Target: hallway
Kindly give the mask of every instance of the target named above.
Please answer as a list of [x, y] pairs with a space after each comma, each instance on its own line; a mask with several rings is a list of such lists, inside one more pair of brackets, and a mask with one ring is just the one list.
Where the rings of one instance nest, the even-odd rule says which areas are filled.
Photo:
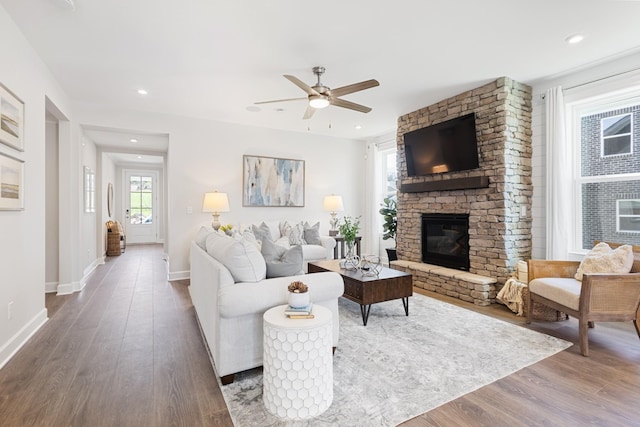
[[127, 252], [117, 257], [107, 257], [105, 264], [98, 267], [82, 292], [66, 296], [46, 295], [49, 320], [0, 372], [0, 426], [232, 426], [231, 421], [204, 347], [190, 299], [186, 281], [168, 282], [161, 245], [127, 246]]

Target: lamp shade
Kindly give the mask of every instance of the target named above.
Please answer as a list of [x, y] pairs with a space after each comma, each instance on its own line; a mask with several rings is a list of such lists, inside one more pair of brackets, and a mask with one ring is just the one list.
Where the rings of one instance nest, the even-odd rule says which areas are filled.
[[215, 192], [205, 193], [202, 210], [204, 212], [229, 212], [229, 205], [227, 193]]
[[325, 211], [332, 212], [340, 212], [344, 211], [342, 197], [338, 195], [330, 195], [324, 197], [323, 207]]

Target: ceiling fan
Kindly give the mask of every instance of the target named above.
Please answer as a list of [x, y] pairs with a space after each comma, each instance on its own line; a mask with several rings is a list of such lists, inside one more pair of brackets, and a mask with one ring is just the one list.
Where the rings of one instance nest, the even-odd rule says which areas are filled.
[[278, 100], [257, 102], [254, 104], [261, 104], [292, 101], [308, 99], [308, 107], [302, 119], [310, 119], [316, 110], [332, 105], [365, 113], [371, 112], [371, 108], [355, 103], [341, 99], [338, 97], [360, 91], [374, 87], [379, 86], [379, 82], [374, 79], [364, 81], [334, 89], [333, 90], [321, 83], [320, 78], [325, 73], [325, 68], [321, 66], [315, 66], [312, 70], [317, 77], [317, 83], [313, 86], [309, 86], [294, 76], [288, 75], [283, 76], [307, 93], [307, 97], [283, 99]]

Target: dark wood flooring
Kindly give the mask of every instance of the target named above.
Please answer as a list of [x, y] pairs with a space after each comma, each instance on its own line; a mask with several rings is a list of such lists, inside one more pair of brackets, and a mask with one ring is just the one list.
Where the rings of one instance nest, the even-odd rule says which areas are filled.
[[[232, 426], [231, 421], [200, 336], [187, 287], [188, 281], [167, 282], [165, 264], [160, 246], [130, 246], [122, 256], [107, 258], [107, 263], [95, 270], [83, 292], [65, 296], [46, 295], [46, 303], [50, 319], [0, 372], [0, 426]], [[435, 426], [640, 426], [640, 342], [631, 324], [598, 324], [590, 333], [590, 358], [581, 356], [577, 345], [502, 379], [402, 424], [406, 427]], [[540, 322], [530, 325], [533, 329], [577, 343], [577, 322], [571, 320], [562, 322]], [[439, 295], [427, 294], [442, 300], [527, 327], [523, 321], [503, 306], [479, 307]]]

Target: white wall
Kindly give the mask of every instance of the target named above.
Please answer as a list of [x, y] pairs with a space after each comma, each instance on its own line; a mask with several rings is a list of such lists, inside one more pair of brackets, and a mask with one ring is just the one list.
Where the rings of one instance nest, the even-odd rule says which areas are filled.
[[109, 216], [106, 200], [107, 185], [111, 182], [114, 192], [114, 205], [116, 201], [116, 167], [111, 158], [108, 154], [98, 151], [99, 163], [99, 174], [100, 178], [99, 193], [100, 194], [99, 198], [101, 207], [100, 211], [101, 215], [98, 225], [98, 234], [100, 237], [98, 243], [98, 250], [103, 259], [106, 254], [107, 245], [106, 240], [106, 234], [107, 232], [105, 224], [109, 220], [115, 219], [116, 208], [113, 204], [111, 208], [112, 209], [111, 216]]
[[[68, 101], [48, 70], [21, 34], [4, 9], [0, 6], [0, 49], [3, 59], [0, 68], [0, 82], [18, 96], [25, 104], [24, 152], [19, 152], [0, 143], [0, 152], [25, 160], [24, 171], [24, 211], [0, 211], [0, 225], [3, 243], [0, 247], [0, 367], [4, 364], [26, 339], [37, 330], [46, 319], [46, 310], [44, 305], [45, 273], [45, 96], [66, 112]], [[8, 305], [12, 302], [12, 319], [7, 318]]]
[[[170, 135], [167, 159], [167, 233], [165, 244], [169, 259], [170, 280], [189, 276], [189, 243], [200, 226], [210, 224], [212, 215], [201, 212], [203, 193], [216, 189], [229, 194], [230, 212], [221, 214], [221, 221], [238, 224], [266, 220], [321, 221], [321, 232], [328, 233], [329, 214], [322, 210], [323, 196], [333, 193], [342, 194], [345, 205], [345, 215], [364, 215], [365, 161], [365, 143], [361, 141], [333, 138], [303, 133], [287, 132], [198, 119], [117, 110], [91, 105], [76, 105], [77, 119], [83, 125], [137, 130]], [[246, 154], [305, 160], [305, 206], [301, 208], [259, 208], [242, 206], [242, 157]], [[193, 213], [187, 213], [190, 207]]]
[[53, 122], [47, 121], [46, 126], [45, 148], [46, 152], [45, 161], [46, 176], [45, 183], [46, 213], [46, 260], [45, 277], [46, 289], [51, 292], [55, 291], [59, 282], [59, 258], [58, 254], [59, 240], [59, 208], [58, 153], [58, 126], [57, 121]]
[[[83, 276], [83, 284], [85, 279], [95, 269], [102, 255], [98, 253], [97, 238], [98, 219], [100, 218], [101, 206], [99, 202], [102, 198], [104, 194], [101, 190], [99, 175], [97, 169], [98, 160], [97, 157], [97, 149], [95, 143], [88, 138], [82, 135], [81, 150], [81, 163], [78, 168], [82, 172], [81, 183], [81, 197], [82, 203], [80, 229], [81, 230], [80, 264]], [[89, 167], [95, 176], [95, 186], [94, 190], [96, 199], [94, 212], [86, 212], [84, 208], [84, 199], [85, 195], [84, 180], [84, 168]]]
[[616, 76], [634, 70], [640, 69], [640, 55], [637, 53], [617, 58], [569, 73], [545, 79], [532, 83], [533, 91], [532, 137], [533, 151], [533, 184], [534, 190], [532, 208], [533, 221], [532, 236], [532, 242], [533, 246], [532, 257], [542, 259], [546, 257], [546, 164], [545, 117], [545, 105], [542, 97], [547, 89], [560, 85], [566, 89], [601, 81], [606, 78]]

